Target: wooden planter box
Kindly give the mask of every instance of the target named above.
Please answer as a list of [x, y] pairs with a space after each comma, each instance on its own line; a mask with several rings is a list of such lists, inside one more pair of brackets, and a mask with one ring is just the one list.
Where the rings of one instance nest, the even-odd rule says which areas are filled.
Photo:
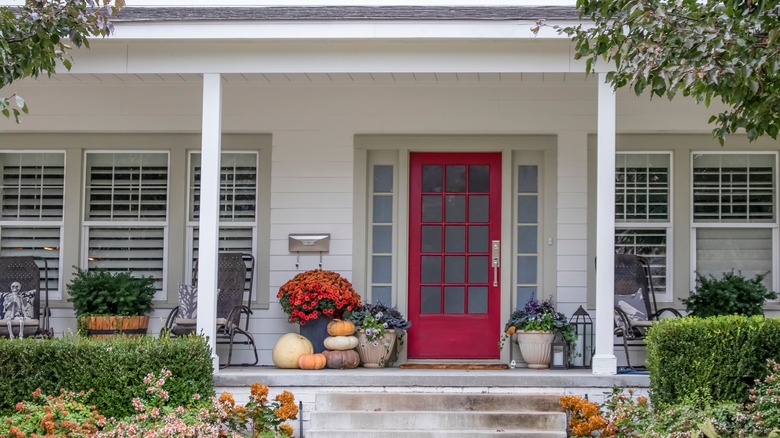
[[149, 320], [149, 316], [95, 316], [86, 318], [87, 330], [87, 336], [95, 338], [107, 338], [116, 335], [125, 335], [135, 337], [146, 334]]

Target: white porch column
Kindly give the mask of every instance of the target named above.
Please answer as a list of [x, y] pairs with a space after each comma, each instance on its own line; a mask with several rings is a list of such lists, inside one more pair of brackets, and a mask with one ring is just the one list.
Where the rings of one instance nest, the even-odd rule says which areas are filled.
[[216, 325], [218, 240], [219, 188], [221, 149], [221, 74], [204, 74], [203, 83], [203, 97], [201, 163], [200, 209], [199, 230], [197, 332], [207, 336], [212, 352], [212, 357], [215, 373], [219, 368], [219, 359], [216, 353]]
[[615, 195], [615, 148], [616, 126], [616, 97], [611, 85], [606, 82], [606, 73], [599, 73], [598, 78], [597, 175], [596, 255], [597, 259], [596, 276], [596, 294], [595, 353], [592, 364], [592, 374], [617, 374], [617, 363], [613, 346], [614, 273]]

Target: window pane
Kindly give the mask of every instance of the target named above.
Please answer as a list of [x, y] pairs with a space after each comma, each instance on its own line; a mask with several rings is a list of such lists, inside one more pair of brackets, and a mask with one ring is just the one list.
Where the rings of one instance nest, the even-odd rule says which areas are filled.
[[469, 192], [476, 193], [487, 193], [490, 189], [490, 182], [489, 165], [471, 165], [469, 168]]
[[447, 226], [445, 229], [445, 251], [450, 253], [455, 252], [465, 252], [465, 226]]
[[2, 220], [12, 221], [62, 220], [63, 214], [64, 178], [64, 153], [0, 153], [0, 187], [2, 199], [1, 210]]
[[537, 223], [538, 217], [537, 196], [518, 196], [518, 223]]
[[428, 196], [422, 196], [422, 222], [442, 222], [442, 196], [426, 195]]
[[451, 192], [462, 193], [466, 191], [466, 165], [448, 165], [446, 168], [446, 191]]
[[468, 283], [488, 283], [489, 262], [489, 258], [486, 256], [469, 256], [468, 277]]
[[103, 221], [164, 221], [167, 217], [168, 175], [167, 153], [88, 153], [87, 158], [87, 198], [85, 206], [88, 220]]
[[533, 254], [537, 253], [537, 226], [517, 226], [517, 235], [518, 239], [517, 246], [518, 247], [517, 252], [524, 254]]
[[489, 228], [486, 226], [468, 226], [469, 234], [469, 252], [473, 253], [488, 252], [490, 247], [489, 240]]
[[392, 260], [391, 256], [372, 256], [372, 283], [392, 283]]
[[537, 256], [517, 256], [517, 282], [523, 284], [535, 284], [537, 280]]
[[[253, 245], [253, 227], [220, 227], [218, 239], [218, 248], [219, 252], [236, 252], [253, 255], [254, 254]], [[199, 254], [199, 227], [193, 227], [193, 251], [192, 266], [194, 267]], [[251, 266], [251, 261], [247, 259], [247, 277], [244, 288], [248, 291], [251, 284], [250, 272]]]
[[469, 197], [469, 222], [489, 222], [489, 196], [485, 195], [475, 195]]
[[445, 256], [445, 283], [463, 283], [465, 280], [465, 256]]
[[461, 195], [453, 195], [451, 196], [446, 196], [446, 222], [465, 222], [466, 214], [465, 215], [466, 205], [466, 197]]
[[538, 193], [538, 166], [532, 165], [522, 165], [518, 167], [518, 193]]
[[[220, 221], [251, 221], [255, 219], [257, 200], [257, 155], [253, 153], [222, 153], [221, 158], [220, 183]], [[201, 161], [201, 153], [193, 153], [191, 159], [191, 206], [190, 221], [199, 219], [200, 205]]]
[[443, 186], [443, 170], [441, 165], [424, 165], [422, 168], [422, 193], [441, 193]]
[[392, 288], [389, 286], [372, 286], [372, 297], [371, 302], [374, 304], [381, 303], [392, 307]]
[[643, 222], [658, 221], [665, 222], [669, 220], [670, 166], [670, 154], [616, 154], [616, 221], [638, 221]]
[[392, 226], [373, 226], [373, 253], [392, 253]]
[[436, 287], [428, 286], [423, 286], [421, 289], [421, 313], [433, 314], [437, 314], [441, 313], [441, 288], [437, 286]]
[[442, 252], [442, 235], [441, 226], [423, 226], [421, 232], [421, 251], [426, 253], [433, 252]]
[[375, 195], [373, 198], [373, 223], [392, 223], [393, 213], [393, 197], [385, 195]]
[[537, 298], [537, 287], [518, 287], [517, 292], [516, 299], [517, 307], [523, 307], [526, 302], [533, 299]]
[[774, 221], [776, 154], [696, 154], [693, 158], [693, 218], [695, 222], [726, 222], [749, 223], [766, 223]]
[[616, 253], [634, 254], [647, 258], [650, 266], [654, 289], [656, 293], [664, 293], [666, 290], [667, 278], [667, 233], [666, 229], [624, 229], [616, 228], [615, 249]]
[[747, 278], [752, 278], [756, 275], [768, 273], [764, 279], [764, 284], [772, 291], [772, 229], [737, 229], [731, 228], [725, 229], [697, 228], [696, 233], [696, 271], [703, 275], [713, 274], [718, 279], [725, 272], [731, 271], [740, 272]]
[[441, 256], [421, 256], [421, 283], [441, 283]]
[[374, 171], [374, 193], [391, 193], [393, 190], [393, 166], [387, 165], [375, 165], [373, 169]]
[[88, 269], [104, 269], [111, 272], [120, 272], [131, 271], [134, 275], [146, 277], [151, 276], [155, 279], [155, 287], [158, 292], [154, 298], [159, 299], [164, 298], [160, 292], [163, 287], [164, 227], [132, 227], [128, 228], [96, 227], [90, 227], [88, 231]]
[[468, 314], [487, 313], [488, 307], [488, 291], [487, 287], [479, 286], [468, 288]]
[[[50, 293], [55, 293], [50, 298], [60, 297], [58, 290], [60, 245], [60, 227], [32, 228], [21, 228], [3, 227], [0, 231], [0, 256], [6, 257], [33, 256], [44, 257], [48, 266], [48, 289]], [[41, 291], [45, 290], [46, 284], [44, 272], [44, 262], [35, 260], [41, 269]], [[0, 290], [5, 290], [10, 285], [0, 285]]]
[[444, 288], [444, 313], [451, 314], [457, 314], [464, 313], [465, 307], [465, 288], [461, 286], [448, 286]]

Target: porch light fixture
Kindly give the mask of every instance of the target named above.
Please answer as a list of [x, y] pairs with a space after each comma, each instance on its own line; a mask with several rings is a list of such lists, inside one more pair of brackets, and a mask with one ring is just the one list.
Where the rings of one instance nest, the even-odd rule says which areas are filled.
[[592, 320], [587, 311], [580, 305], [568, 322], [575, 327], [576, 344], [573, 349], [572, 354], [572, 363], [571, 368], [591, 368], [592, 364], [593, 348], [594, 336]]
[[550, 356], [551, 358], [550, 369], [568, 369], [569, 365], [568, 356], [568, 345], [560, 332], [557, 332], [550, 346]]

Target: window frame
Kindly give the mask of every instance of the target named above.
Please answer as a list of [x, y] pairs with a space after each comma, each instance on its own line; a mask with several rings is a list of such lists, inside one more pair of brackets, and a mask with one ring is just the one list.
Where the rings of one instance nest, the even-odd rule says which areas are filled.
[[620, 150], [616, 152], [616, 157], [619, 155], [665, 155], [669, 157], [668, 180], [668, 213], [666, 221], [622, 221], [618, 220], [616, 212], [615, 219], [615, 239], [618, 236], [617, 229], [634, 229], [647, 230], [662, 229], [666, 231], [666, 245], [665, 258], [666, 280], [665, 289], [663, 293], [656, 292], [656, 300], [662, 302], [672, 302], [674, 298], [672, 291], [674, 269], [673, 271], [674, 263], [673, 257], [674, 247], [673, 243], [674, 235], [673, 223], [674, 211], [674, 151], [670, 150]]
[[[772, 290], [777, 290], [780, 276], [778, 269], [778, 248], [780, 248], [780, 235], [778, 228], [780, 217], [778, 213], [778, 178], [780, 157], [777, 151], [769, 150], [729, 151], [706, 150], [692, 150], [690, 154], [689, 183], [689, 196], [691, 207], [689, 216], [690, 238], [690, 287], [692, 291], [696, 287], [697, 249], [696, 243], [698, 230], [703, 228], [716, 229], [771, 229], [772, 251], [771, 249], [772, 258], [770, 262], [772, 269], [772, 276], [771, 280]], [[773, 196], [773, 220], [765, 222], [698, 222], [694, 220], [694, 210], [693, 206], [694, 192], [694, 172], [695, 166], [694, 159], [696, 155], [774, 155]]]
[[68, 157], [67, 150], [63, 149], [8, 149], [0, 152], [3, 154], [61, 154], [63, 159], [63, 177], [62, 188], [63, 192], [62, 201], [62, 215], [60, 220], [42, 220], [38, 221], [26, 220], [13, 221], [4, 219], [0, 216], [0, 240], [4, 229], [10, 228], [17, 229], [44, 228], [59, 228], [59, 253], [57, 259], [57, 268], [58, 274], [56, 291], [49, 289], [49, 300], [60, 300], [64, 298], [63, 289], [63, 279], [65, 271], [63, 269], [63, 256], [64, 252], [63, 247], [65, 228], [65, 206], [68, 202], [67, 195], [67, 181], [68, 177], [67, 170]]
[[[155, 294], [154, 301], [163, 303], [168, 301], [168, 283], [169, 239], [171, 184], [171, 150], [165, 149], [95, 149], [84, 151], [82, 163], [82, 181], [81, 194], [83, 201], [81, 209], [81, 224], [82, 230], [80, 263], [81, 269], [87, 269], [89, 262], [89, 241], [91, 228], [119, 228], [123, 227], [132, 228], [163, 228], [163, 233], [161, 290]], [[92, 154], [165, 154], [168, 178], [166, 180], [166, 212], [164, 221], [118, 221], [94, 220], [88, 218], [87, 211], [89, 205], [88, 196], [88, 158]]]

